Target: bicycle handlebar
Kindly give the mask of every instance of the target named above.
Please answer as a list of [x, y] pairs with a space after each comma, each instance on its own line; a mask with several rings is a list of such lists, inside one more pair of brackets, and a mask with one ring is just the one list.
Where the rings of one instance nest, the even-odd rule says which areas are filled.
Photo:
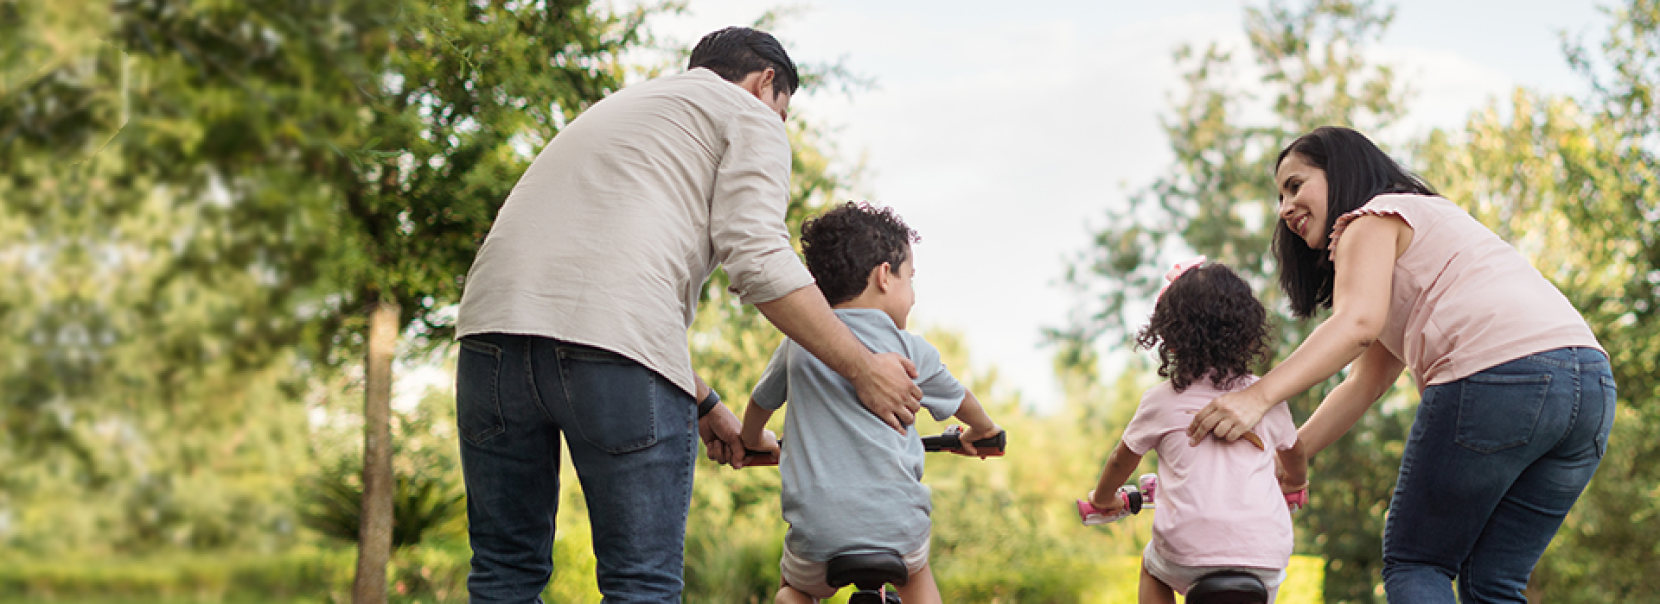
[[[949, 426], [942, 434], [921, 438], [925, 452], [947, 452], [960, 455], [984, 458], [1005, 455], [1007, 431], [1001, 431], [994, 436], [973, 442], [976, 452], [972, 454], [967, 453], [962, 447], [961, 438], [962, 426]], [[779, 456], [770, 452], [745, 449], [744, 466], [776, 466], [779, 462]], [[783, 440], [778, 442], [782, 449]]]

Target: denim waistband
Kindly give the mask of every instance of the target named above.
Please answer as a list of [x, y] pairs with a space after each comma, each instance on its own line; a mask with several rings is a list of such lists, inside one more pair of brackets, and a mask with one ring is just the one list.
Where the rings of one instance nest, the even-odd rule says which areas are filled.
[[1592, 369], [1609, 365], [1609, 359], [1603, 352], [1594, 348], [1580, 347], [1565, 347], [1532, 354], [1516, 359], [1546, 364], [1566, 369]]

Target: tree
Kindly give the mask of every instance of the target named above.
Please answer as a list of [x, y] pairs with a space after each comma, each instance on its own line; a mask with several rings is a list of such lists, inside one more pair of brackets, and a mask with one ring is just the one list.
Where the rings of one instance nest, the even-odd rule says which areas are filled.
[[[27, 85], [7, 91], [0, 137], [10, 157], [51, 168], [36, 155], [104, 152], [118, 195], [92, 180], [88, 198], [108, 205], [53, 207], [54, 186], [75, 180], [10, 172], [9, 187], [29, 194], [7, 197], [7, 215], [67, 213], [68, 244], [56, 245], [61, 231], [38, 234], [41, 249], [72, 252], [47, 256], [50, 269], [70, 265], [72, 304], [45, 304], [21, 294], [7, 299], [42, 309], [40, 337], [67, 338], [64, 354], [37, 359], [82, 376], [110, 366], [112, 349], [131, 350], [134, 363], [150, 362], [157, 375], [137, 380], [147, 395], [194, 383], [216, 359], [230, 364], [216, 384], [237, 391], [238, 374], [275, 367], [316, 371], [366, 361], [366, 507], [358, 599], [384, 600], [384, 571], [390, 527], [391, 474], [387, 422], [392, 346], [405, 328], [440, 341], [448, 332], [442, 309], [454, 302], [472, 253], [530, 154], [587, 105], [620, 85], [619, 53], [635, 43], [644, 8], [618, 17], [582, 1], [429, 3], [376, 0], [242, 4], [188, 0], [133, 0], [112, 3], [0, 4], [1, 27], [29, 44], [6, 47], [4, 72]], [[61, 416], [48, 411], [77, 401], [71, 377], [45, 384], [30, 369], [9, 374], [38, 388], [11, 390], [28, 398], [5, 423], [26, 433]], [[179, 233], [172, 218], [139, 226], [131, 245], [117, 245], [114, 267], [100, 265], [104, 243], [87, 227], [90, 216], [137, 217], [155, 208], [164, 217], [196, 217]], [[135, 299], [75, 301], [97, 291], [88, 277], [122, 277], [126, 259], [147, 259], [163, 268]], [[250, 286], [232, 296], [203, 295], [227, 279]], [[207, 400], [206, 390], [179, 389], [167, 399], [194, 403]], [[141, 339], [151, 327], [175, 330], [158, 342]], [[246, 408], [223, 405], [216, 417], [234, 417]], [[70, 450], [97, 451], [65, 436]], [[166, 353], [142, 359], [142, 344]], [[99, 147], [116, 130], [119, 144]]]
[[[355, 602], [385, 601], [385, 569], [390, 551], [393, 480], [389, 423], [392, 360], [399, 333], [409, 329], [441, 340], [451, 326], [443, 310], [458, 300], [462, 279], [500, 204], [535, 151], [584, 108], [619, 87], [623, 72], [617, 56], [635, 42], [644, 8], [622, 17], [595, 9], [583, 0], [536, 3], [376, 3], [386, 16], [361, 20], [349, 60], [326, 70], [331, 101], [362, 112], [336, 147], [350, 152], [305, 154], [302, 165], [331, 191], [338, 223], [337, 240], [321, 270], [339, 302], [327, 311], [327, 341], [335, 352], [361, 350], [365, 358], [364, 495]], [[340, 56], [315, 58], [338, 62]]]
[[[1128, 207], [1107, 213], [1107, 225], [1095, 233], [1093, 242], [1068, 269], [1066, 280], [1086, 300], [1105, 300], [1080, 310], [1067, 326], [1048, 330], [1062, 367], [1094, 361], [1100, 344], [1128, 344], [1136, 326], [1130, 312], [1153, 297], [1170, 258], [1193, 251], [1232, 266], [1261, 293], [1275, 323], [1278, 361], [1308, 334], [1314, 323], [1293, 321], [1281, 307], [1270, 246], [1278, 198], [1271, 174], [1278, 151], [1294, 137], [1321, 125], [1343, 125], [1373, 131], [1387, 128], [1404, 113], [1404, 96], [1389, 67], [1368, 65], [1361, 50], [1379, 38], [1394, 14], [1365, 1], [1315, 0], [1294, 8], [1278, 1], [1246, 11], [1245, 27], [1255, 64], [1244, 67], [1214, 42], [1201, 52], [1184, 46], [1174, 56], [1184, 68], [1184, 87], [1174, 99], [1173, 114], [1164, 124], [1176, 160], [1165, 175], [1131, 196]], [[1372, 414], [1314, 460], [1313, 498], [1320, 503], [1298, 514], [1305, 546], [1318, 549], [1326, 559], [1326, 599], [1371, 602], [1381, 563], [1382, 522], [1410, 415], [1404, 400], [1382, 405], [1385, 413]], [[1304, 419], [1333, 384], [1329, 382], [1291, 401], [1294, 413]], [[1266, 91], [1266, 113], [1261, 105], [1255, 90]]]
[[[264, 151], [257, 141], [280, 127], [274, 119], [253, 119], [227, 129], [219, 119], [238, 110], [233, 95], [247, 82], [204, 77], [210, 66], [157, 49], [176, 40], [142, 38], [155, 8], [134, 3], [0, 3], [0, 26], [10, 41], [0, 59], [8, 81], [0, 115], [0, 162], [5, 165], [0, 221], [19, 235], [4, 244], [20, 289], [0, 289], [6, 311], [8, 344], [18, 346], [4, 375], [4, 454], [17, 456], [0, 514], [20, 510], [26, 521], [6, 539], [30, 552], [86, 547], [131, 554], [168, 546], [270, 548], [264, 538], [280, 531], [283, 501], [269, 497], [271, 484], [289, 471], [304, 421], [284, 399], [294, 383], [284, 376], [298, 335], [293, 284], [304, 277], [276, 260], [313, 250], [316, 240], [279, 222], [259, 231], [236, 228], [279, 207], [296, 219], [308, 218], [307, 190], [300, 186], [286, 196], [250, 194], [244, 183], [272, 173], [251, 170], [233, 177], [219, 167]], [[238, 75], [252, 77], [265, 67], [260, 52], [249, 52]]]

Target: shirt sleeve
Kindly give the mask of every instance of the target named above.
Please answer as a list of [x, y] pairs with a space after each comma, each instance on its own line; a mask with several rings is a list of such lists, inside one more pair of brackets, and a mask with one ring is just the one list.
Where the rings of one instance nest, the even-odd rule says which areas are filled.
[[1144, 455], [1156, 446], [1162, 432], [1158, 425], [1159, 420], [1158, 405], [1151, 401], [1158, 389], [1154, 388], [1144, 394], [1132, 419], [1126, 427], [1121, 440], [1129, 450], [1138, 455]]
[[943, 364], [938, 350], [924, 339], [905, 332], [905, 336], [912, 340], [912, 362], [917, 366], [919, 374], [915, 381], [923, 391], [922, 406], [927, 409], [936, 421], [942, 421], [955, 415], [966, 394], [966, 389], [950, 372]]
[[710, 233], [716, 260], [725, 267], [731, 283], [731, 289], [745, 305], [769, 302], [813, 283], [813, 279], [794, 251], [785, 219], [788, 203], [792, 157], [787, 135], [780, 118], [763, 107], [745, 107], [735, 109], [725, 129], [724, 152], [719, 161], [711, 198]]
[[781, 407], [788, 398], [788, 364], [789, 352], [792, 342], [786, 338], [773, 354], [766, 366], [751, 395], [751, 401], [763, 408], [775, 410]]

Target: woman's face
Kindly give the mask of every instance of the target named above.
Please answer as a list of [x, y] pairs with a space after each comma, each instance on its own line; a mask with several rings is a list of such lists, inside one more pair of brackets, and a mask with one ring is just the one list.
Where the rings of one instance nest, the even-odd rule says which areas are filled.
[[1278, 167], [1276, 178], [1280, 199], [1278, 214], [1292, 232], [1304, 240], [1311, 249], [1324, 249], [1327, 245], [1326, 229], [1328, 208], [1327, 197], [1327, 184], [1324, 171], [1310, 164], [1302, 154], [1292, 153], [1287, 155]]

